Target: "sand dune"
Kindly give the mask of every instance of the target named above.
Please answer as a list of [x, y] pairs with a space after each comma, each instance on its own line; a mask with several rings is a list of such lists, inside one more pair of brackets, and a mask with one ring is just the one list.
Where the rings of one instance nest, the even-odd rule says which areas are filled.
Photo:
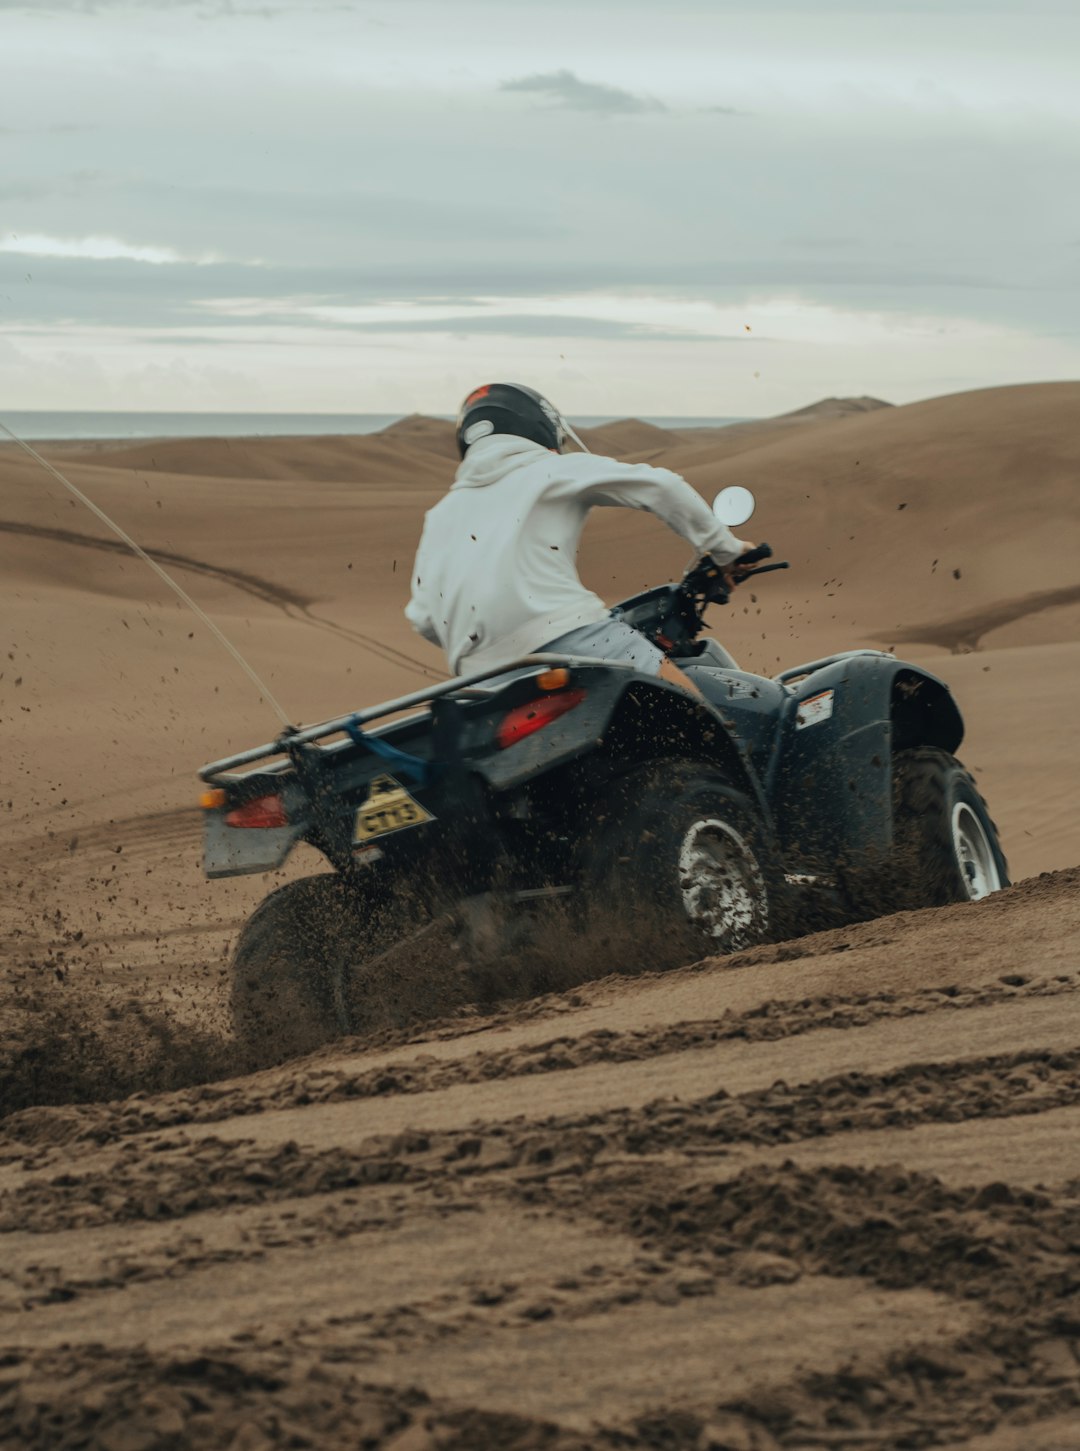
[[581, 431], [581, 437], [592, 452], [623, 458], [632, 456], [643, 459], [656, 457], [661, 451], [669, 451], [678, 445], [681, 436], [677, 432], [635, 419], [625, 419]]
[[[66, 458], [92, 467], [162, 474], [211, 477], [231, 480], [317, 482], [376, 480], [380, 477], [410, 479], [416, 472], [439, 488], [446, 471], [432, 460], [433, 453], [441, 457], [443, 450], [434, 449], [427, 430], [421, 427], [414, 438], [408, 435], [405, 425], [395, 425], [383, 434], [341, 438], [275, 437], [256, 439], [165, 439], [115, 445], [99, 443], [90, 447], [68, 444], [61, 450]], [[443, 427], [431, 420], [424, 420], [434, 425], [441, 443]]]
[[844, 398], [830, 397], [779, 416], [776, 422], [815, 418], [821, 420], [849, 416], [853, 414], [872, 412], [884, 408], [893, 407], [889, 402], [866, 395], [860, 397]]

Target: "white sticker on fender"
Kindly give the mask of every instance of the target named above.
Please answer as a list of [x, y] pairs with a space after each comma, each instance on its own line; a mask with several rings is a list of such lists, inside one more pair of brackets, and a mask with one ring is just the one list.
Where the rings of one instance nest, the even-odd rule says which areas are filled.
[[820, 693], [801, 702], [798, 706], [795, 729], [799, 730], [828, 720], [833, 715], [834, 691], [830, 690]]

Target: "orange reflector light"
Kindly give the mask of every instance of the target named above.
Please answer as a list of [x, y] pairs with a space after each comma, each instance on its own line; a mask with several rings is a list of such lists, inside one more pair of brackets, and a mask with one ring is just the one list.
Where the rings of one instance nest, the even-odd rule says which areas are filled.
[[210, 788], [202, 792], [199, 799], [199, 804], [202, 809], [209, 810], [219, 809], [226, 804], [227, 796], [225, 791], [220, 788]]
[[288, 821], [281, 796], [275, 795], [267, 795], [252, 800], [228, 812], [225, 819], [226, 825], [236, 828], [263, 829], [282, 827], [288, 825]]
[[570, 682], [571, 677], [570, 669], [563, 667], [548, 669], [537, 676], [535, 683], [542, 691], [552, 691], [564, 689]]
[[496, 743], [500, 749], [505, 749], [545, 727], [573, 709], [585, 699], [587, 691], [579, 688], [540, 698], [511, 710], [503, 719], [496, 734]]

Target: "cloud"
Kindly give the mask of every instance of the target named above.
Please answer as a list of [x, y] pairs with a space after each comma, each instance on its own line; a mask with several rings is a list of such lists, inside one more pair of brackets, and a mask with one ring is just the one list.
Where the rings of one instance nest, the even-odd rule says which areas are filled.
[[[300, 317], [287, 313], [266, 313], [258, 318], [258, 346], [296, 347], [301, 336], [310, 343], [313, 328], [332, 338], [334, 334], [381, 337], [397, 334], [444, 336], [461, 339], [491, 337], [520, 339], [625, 341], [630, 342], [727, 343], [758, 346], [765, 340], [744, 338], [734, 334], [729, 337], [687, 329], [637, 324], [608, 318], [571, 315], [502, 314], [489, 317], [461, 316], [352, 323]], [[170, 330], [139, 332], [139, 342], [178, 349], [193, 345], [249, 347], [255, 335], [250, 327], [237, 326], [229, 318], [202, 331], [185, 326]]]
[[376, 334], [445, 334], [457, 337], [490, 336], [549, 339], [561, 338], [696, 342], [736, 341], [742, 345], [743, 338], [733, 335], [730, 339], [686, 328], [658, 326], [598, 316], [552, 312], [543, 314], [529, 313], [463, 314], [440, 317], [397, 318], [381, 320], [377, 317], [359, 321], [314, 315], [310, 313], [266, 312], [259, 316], [259, 324], [316, 326], [321, 329]]
[[607, 115], [621, 115], [662, 112], [667, 109], [660, 101], [605, 84], [581, 80], [573, 72], [564, 69], [544, 74], [535, 74], [503, 82], [500, 89], [513, 92], [535, 93], [546, 98], [553, 105], [561, 108]]
[[[589, 309], [569, 306], [571, 298], [603, 292], [754, 307], [762, 296], [778, 295], [846, 307], [896, 313], [939, 309], [954, 316], [996, 317], [1011, 324], [1044, 329], [1066, 327], [1071, 319], [1056, 288], [1007, 288], [1001, 280], [948, 271], [930, 271], [917, 263], [870, 266], [802, 254], [788, 259], [748, 258], [696, 264], [664, 257], [599, 262], [587, 257], [539, 264], [528, 254], [511, 256], [498, 259], [460, 259], [437, 263], [424, 257], [342, 266], [320, 259], [305, 265], [269, 263], [256, 268], [233, 261], [152, 265], [124, 256], [106, 259], [78, 256], [0, 254], [0, 323], [9, 328], [88, 326], [152, 329], [195, 327], [200, 333], [223, 326], [299, 328], [342, 337], [349, 330], [406, 334], [421, 331], [418, 309], [443, 315], [424, 324], [428, 331], [480, 337], [507, 325], [492, 314], [493, 300], [519, 299], [530, 304], [502, 306], [502, 316], [545, 313], [555, 331], [571, 327], [558, 320]], [[534, 322], [524, 329], [538, 337], [545, 324]], [[24, 282], [26, 269], [33, 268], [33, 285]]]
[[380, 332], [443, 332], [455, 335], [495, 335], [544, 338], [591, 338], [701, 341], [704, 335], [689, 330], [655, 327], [600, 317], [562, 314], [554, 311], [543, 315], [511, 313], [484, 316], [462, 315], [437, 319], [400, 319], [386, 324], [375, 321], [365, 325], [365, 330]]
[[130, 261], [160, 266], [186, 263], [197, 266], [213, 265], [223, 260], [211, 254], [192, 257], [183, 255], [171, 247], [129, 243], [113, 237], [96, 235], [77, 238], [63, 238], [42, 234], [12, 234], [0, 239], [0, 253], [29, 257], [80, 259], [96, 261]]

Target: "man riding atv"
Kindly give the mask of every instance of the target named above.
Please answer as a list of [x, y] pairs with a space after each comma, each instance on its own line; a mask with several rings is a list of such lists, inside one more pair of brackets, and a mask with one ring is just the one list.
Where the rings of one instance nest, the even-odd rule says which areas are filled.
[[[670, 470], [591, 455], [557, 410], [542, 395], [523, 385], [500, 383], [480, 386], [467, 396], [457, 417], [456, 438], [462, 460], [449, 493], [427, 514], [413, 572], [412, 597], [404, 613], [416, 631], [445, 651], [453, 675], [498, 666], [539, 650], [629, 662], [643, 674], [656, 674], [697, 694], [698, 689], [664, 652], [628, 623], [614, 620], [603, 600], [582, 585], [575, 566], [579, 540], [589, 511], [596, 506], [623, 506], [653, 512], [695, 549], [718, 565], [729, 565], [756, 546], [736, 539], [685, 480]], [[566, 455], [570, 441], [583, 451]]]
[[[525, 387], [495, 384], [471, 393], [457, 422], [462, 462], [453, 488], [427, 515], [406, 614], [421, 633], [444, 648], [457, 677], [303, 728], [204, 766], [205, 870], [212, 877], [278, 870], [301, 842], [322, 853], [331, 871], [290, 881], [266, 898], [243, 927], [230, 963], [234, 1028], [255, 1055], [300, 1051], [337, 1034], [399, 1025], [470, 1003], [556, 987], [602, 971], [660, 967], [738, 951], [770, 938], [894, 910], [976, 900], [1009, 884], [1005, 857], [976, 783], [955, 756], [964, 725], [947, 685], [922, 668], [875, 649], [846, 650], [765, 676], [746, 671], [706, 629], [706, 610], [729, 603], [733, 579], [784, 569], [767, 544], [743, 545], [725, 526], [751, 517], [741, 490], [722, 490], [711, 512], [683, 479], [663, 469], [560, 451], [572, 431], [546, 401]], [[607, 607], [580, 584], [573, 560], [586, 515], [593, 505], [624, 505], [653, 511], [705, 557], [682, 576]]]

